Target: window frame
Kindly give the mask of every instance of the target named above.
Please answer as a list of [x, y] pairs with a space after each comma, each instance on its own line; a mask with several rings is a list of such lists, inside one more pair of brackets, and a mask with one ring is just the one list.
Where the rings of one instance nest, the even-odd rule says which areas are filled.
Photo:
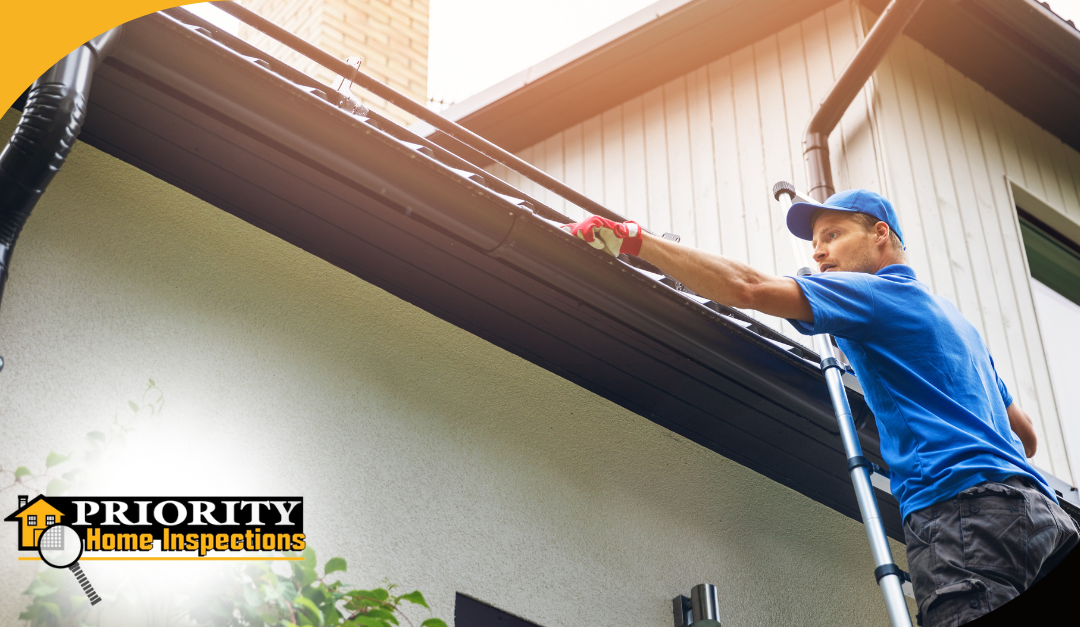
[[[1048, 243], [1050, 247], [1055, 247], [1063, 250], [1064, 254], [1080, 260], [1080, 244], [1072, 240], [1022, 207], [1018, 206], [1016, 208], [1020, 233], [1028, 268], [1029, 277], [1039, 281], [1065, 298], [1080, 306], [1080, 289], [1066, 293], [1056, 285], [1057, 281], [1043, 277], [1036, 276], [1036, 270], [1032, 268], [1032, 250], [1040, 247], [1036, 241], [1030, 241], [1026, 234], [1030, 232], [1033, 236]], [[1053, 262], [1047, 254], [1048, 261]], [[1061, 255], [1055, 250], [1054, 254]], [[1048, 246], [1043, 244], [1042, 249]]]
[[542, 627], [541, 625], [512, 614], [493, 605], [457, 591], [455, 598], [455, 626], [460, 627]]
[[[1025, 286], [1035, 315], [1037, 346], [1043, 356], [1048, 372], [1051, 366], [1047, 346], [1051, 339], [1045, 333], [1043, 317], [1036, 302], [1037, 279], [1033, 276], [1021, 221], [1026, 221], [1044, 231], [1060, 244], [1074, 252], [1080, 252], [1080, 222], [1066, 214], [1063, 209], [1050, 204], [1006, 175], [1005, 180], [1010, 196], [1014, 231], [1011, 235], [1019, 249], [1027, 282]], [[1055, 408], [1053, 416], [1041, 416], [1048, 437], [1052, 437], [1054, 429], [1059, 435], [1067, 457], [1065, 469], [1054, 466], [1054, 471], [1050, 472], [1040, 469], [1045, 475], [1051, 475], [1071, 488], [1080, 481], [1080, 455], [1075, 454], [1074, 445], [1070, 445], [1070, 438], [1062, 411], [1062, 398], [1059, 383], [1051, 372], [1050, 376], [1050, 392]], [[1023, 293], [1017, 292], [1017, 298], [1024, 298]], [[1071, 299], [1053, 289], [1066, 300]], [[1007, 241], [1005, 245], [1013, 245]]]

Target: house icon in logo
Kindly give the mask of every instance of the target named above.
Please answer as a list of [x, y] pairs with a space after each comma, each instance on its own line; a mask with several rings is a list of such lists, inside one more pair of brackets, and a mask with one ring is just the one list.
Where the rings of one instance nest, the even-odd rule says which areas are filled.
[[65, 515], [51, 505], [40, 495], [27, 503], [28, 495], [19, 495], [19, 508], [13, 513], [4, 519], [5, 521], [20, 522], [19, 545], [19, 550], [36, 550], [42, 532], [51, 525], [60, 523]]

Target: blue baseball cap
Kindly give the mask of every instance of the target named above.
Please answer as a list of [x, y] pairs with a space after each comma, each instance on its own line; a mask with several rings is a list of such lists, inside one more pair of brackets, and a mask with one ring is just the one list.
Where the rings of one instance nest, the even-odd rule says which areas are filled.
[[897, 215], [890, 202], [879, 194], [865, 189], [851, 189], [834, 194], [822, 204], [807, 202], [800, 202], [792, 204], [787, 214], [787, 225], [790, 232], [798, 238], [812, 241], [813, 233], [811, 221], [816, 211], [823, 209], [851, 212], [865, 213], [886, 223], [897, 236], [903, 246], [903, 236], [899, 227]]

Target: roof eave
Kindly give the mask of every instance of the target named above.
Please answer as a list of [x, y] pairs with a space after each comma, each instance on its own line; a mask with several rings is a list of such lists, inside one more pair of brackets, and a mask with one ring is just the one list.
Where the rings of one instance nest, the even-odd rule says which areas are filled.
[[[816, 367], [744, 328], [745, 320], [709, 307], [572, 238], [523, 207], [492, 196], [482, 184], [475, 183], [198, 32], [157, 13], [130, 24], [122, 49], [97, 72], [82, 139], [442, 318], [847, 515], [859, 517], [825, 387]], [[884, 496], [881, 507], [892, 537], [903, 540], [895, 500]], [[872, 422], [866, 425], [866, 455], [880, 462]], [[868, 413], [859, 393], [851, 394], [855, 415]]]
[[[518, 151], [677, 77], [776, 32], [832, 4], [837, 0], [664, 0], [446, 110], [444, 115], [511, 151]], [[905, 33], [1071, 146], [1080, 150], [1080, 71], [1080, 32], [1034, 0], [957, 0], [953, 2], [924, 3]], [[441, 143], [445, 139], [421, 123], [414, 130]], [[867, 9], [882, 12], [888, 0], [864, 0]]]
[[[556, 55], [448, 109], [442, 114], [509, 150], [519, 150], [661, 84], [790, 25], [830, 5], [837, 0], [664, 0], [648, 7]], [[419, 124], [416, 130], [442, 143], [441, 134]]]

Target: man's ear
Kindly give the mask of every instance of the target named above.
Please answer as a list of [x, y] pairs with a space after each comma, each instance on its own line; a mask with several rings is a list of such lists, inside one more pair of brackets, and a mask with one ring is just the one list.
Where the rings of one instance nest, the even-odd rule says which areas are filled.
[[888, 244], [890, 240], [890, 234], [891, 230], [887, 223], [883, 221], [878, 221], [875, 226], [875, 239], [877, 244]]

